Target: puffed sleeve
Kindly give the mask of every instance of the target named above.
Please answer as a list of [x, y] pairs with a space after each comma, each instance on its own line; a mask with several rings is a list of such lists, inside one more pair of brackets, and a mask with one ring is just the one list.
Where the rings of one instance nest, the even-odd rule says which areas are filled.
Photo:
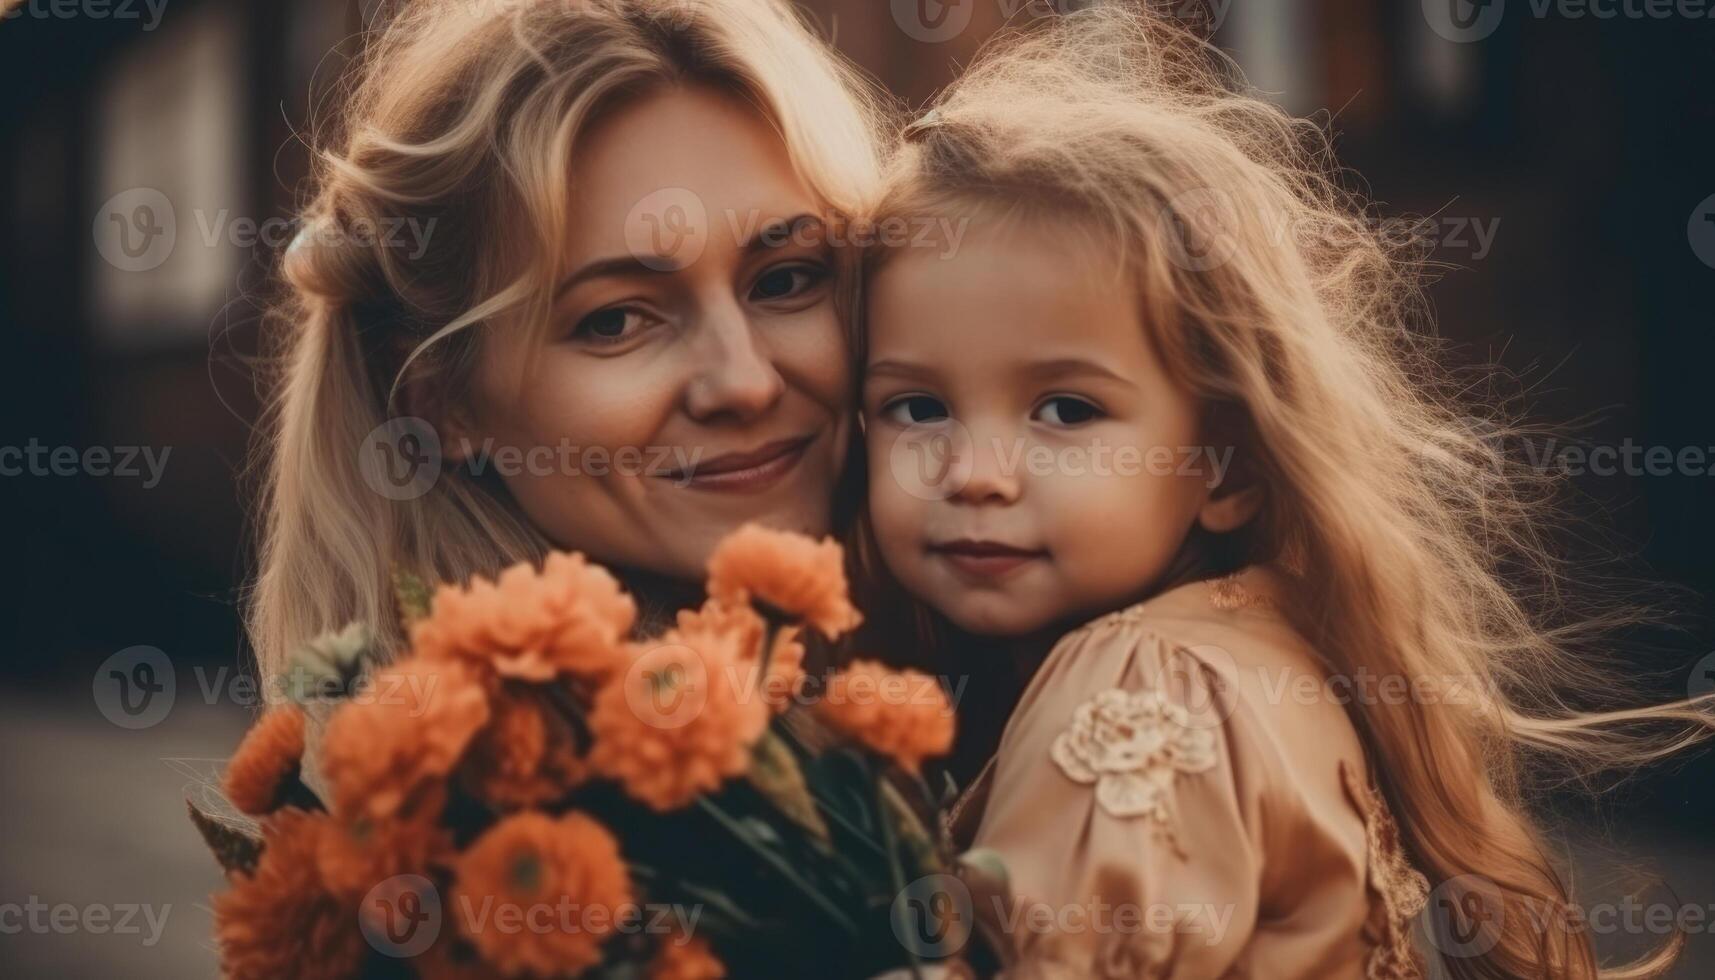
[[[989, 799], [973, 843], [997, 851], [1007, 864], [1016, 904], [1012, 912], [1016, 945], [1044, 949], [1059, 943], [1064, 961], [1083, 955], [1086, 976], [1212, 978], [1249, 971], [1243, 960], [1258, 919], [1275, 811], [1290, 805], [1275, 783], [1273, 752], [1250, 721], [1253, 709], [1232, 682], [1230, 661], [1162, 636], [1123, 617], [1090, 625], [1065, 637], [1039, 668], [1001, 738]], [[1103, 968], [1088, 967], [1091, 956], [1106, 960]]]

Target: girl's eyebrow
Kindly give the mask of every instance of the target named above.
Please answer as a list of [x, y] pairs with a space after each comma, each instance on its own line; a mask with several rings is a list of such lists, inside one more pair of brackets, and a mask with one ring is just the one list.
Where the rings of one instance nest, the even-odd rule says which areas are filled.
[[1066, 377], [1095, 375], [1120, 384], [1129, 385], [1133, 383], [1099, 362], [1077, 357], [1065, 357], [1030, 364], [1026, 370], [1030, 376], [1043, 380], [1049, 380]]

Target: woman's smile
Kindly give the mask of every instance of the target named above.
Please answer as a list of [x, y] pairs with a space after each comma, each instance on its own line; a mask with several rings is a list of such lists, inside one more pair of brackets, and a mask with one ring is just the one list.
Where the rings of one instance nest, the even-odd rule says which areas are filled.
[[693, 458], [689, 465], [662, 475], [679, 486], [701, 491], [728, 493], [760, 493], [776, 486], [798, 467], [810, 446], [819, 437], [813, 434], [769, 442], [754, 450], [732, 452], [705, 459]]

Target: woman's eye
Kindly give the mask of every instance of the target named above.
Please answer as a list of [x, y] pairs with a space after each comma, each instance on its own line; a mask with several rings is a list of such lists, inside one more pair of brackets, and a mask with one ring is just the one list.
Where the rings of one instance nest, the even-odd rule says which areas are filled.
[[751, 300], [761, 302], [770, 302], [793, 298], [807, 292], [819, 285], [829, 277], [828, 269], [813, 265], [798, 264], [778, 266], [763, 273], [756, 281], [751, 290]]
[[923, 395], [914, 395], [900, 398], [888, 403], [883, 409], [883, 415], [892, 421], [902, 424], [918, 424], [944, 420], [950, 415], [945, 404], [938, 399]]
[[1080, 398], [1060, 396], [1046, 400], [1034, 413], [1033, 418], [1052, 425], [1073, 426], [1091, 421], [1101, 416], [1103, 412], [1095, 405]]
[[639, 311], [623, 307], [613, 307], [590, 314], [578, 322], [572, 333], [574, 338], [598, 344], [610, 344], [626, 340], [637, 333], [647, 322], [645, 316]]

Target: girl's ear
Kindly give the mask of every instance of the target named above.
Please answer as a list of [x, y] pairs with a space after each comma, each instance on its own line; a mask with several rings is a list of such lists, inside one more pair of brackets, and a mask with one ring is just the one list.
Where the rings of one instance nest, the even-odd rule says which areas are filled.
[[[1266, 486], [1248, 460], [1244, 447], [1253, 444], [1242, 411], [1232, 403], [1216, 403], [1206, 419], [1206, 431], [1211, 437], [1208, 459], [1215, 467], [1216, 485], [1210, 490], [1198, 513], [1198, 524], [1208, 532], [1220, 534], [1239, 530], [1257, 516], [1265, 499]], [[1222, 446], [1225, 456], [1217, 462], [1214, 446]]]
[[1240, 529], [1251, 521], [1259, 511], [1264, 500], [1265, 488], [1259, 484], [1253, 484], [1230, 490], [1218, 487], [1207, 497], [1198, 512], [1198, 524], [1211, 533], [1226, 533]]

